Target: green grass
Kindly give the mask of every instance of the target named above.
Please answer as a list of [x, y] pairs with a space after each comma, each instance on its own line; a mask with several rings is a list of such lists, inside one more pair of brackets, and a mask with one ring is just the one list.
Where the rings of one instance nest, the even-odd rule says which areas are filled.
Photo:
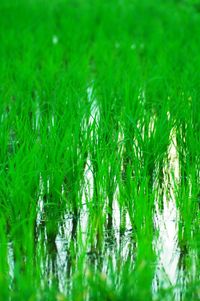
[[[1, 0], [0, 9], [0, 300], [61, 301], [104, 300], [108, 301], [135, 300], [198, 300], [200, 296], [200, 236], [199, 232], [200, 218], [200, 192], [199, 188], [200, 152], [200, 107], [199, 103], [200, 89], [199, 69], [200, 65], [200, 9], [198, 1], [122, 0], [51, 0]], [[161, 230], [163, 220], [166, 228], [171, 225], [168, 235]], [[171, 262], [163, 261], [161, 256], [168, 253], [171, 257]], [[167, 247], [162, 238], [169, 242]], [[165, 221], [165, 214], [171, 215]], [[173, 213], [177, 217], [172, 220]]]

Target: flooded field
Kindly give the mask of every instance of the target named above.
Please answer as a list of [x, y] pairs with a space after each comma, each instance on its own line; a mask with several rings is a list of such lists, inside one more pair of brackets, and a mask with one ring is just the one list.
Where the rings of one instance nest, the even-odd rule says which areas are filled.
[[63, 301], [104, 300], [108, 301], [157, 300], [195, 301], [200, 299], [200, 168], [200, 133], [199, 78], [197, 70], [200, 65], [199, 51], [200, 39], [200, 18], [198, 7], [186, 1], [167, 1], [163, 3], [151, 1], [100, 1], [62, 0], [49, 2], [38, 0], [2, 1], [0, 8], [0, 71], [0, 207], [0, 300]]

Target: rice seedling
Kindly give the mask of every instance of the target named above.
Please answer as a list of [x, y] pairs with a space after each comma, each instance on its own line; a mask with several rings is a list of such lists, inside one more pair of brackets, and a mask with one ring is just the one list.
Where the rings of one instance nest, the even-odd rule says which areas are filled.
[[0, 209], [0, 300], [58, 300], [107, 300], [111, 301], [128, 300], [198, 300], [200, 296], [200, 231], [200, 189], [200, 151], [199, 78], [200, 16], [198, 3], [194, 1], [112, 0], [108, 1], [78, 0], [1, 0], [0, 9]]

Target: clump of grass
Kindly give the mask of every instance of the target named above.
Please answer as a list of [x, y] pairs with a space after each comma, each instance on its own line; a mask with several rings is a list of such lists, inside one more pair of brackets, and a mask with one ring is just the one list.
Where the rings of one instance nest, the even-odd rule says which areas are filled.
[[[108, 1], [52, 1], [30, 0], [8, 1], [2, 0], [0, 6], [1, 17], [0, 22], [0, 146], [0, 300], [167, 300], [171, 299], [190, 300], [199, 300], [199, 202], [199, 132], [200, 128], [199, 105], [199, 36], [200, 17], [197, 6], [187, 1], [178, 2], [170, 1]], [[160, 245], [163, 223], [174, 230], [174, 239], [168, 236], [170, 246]], [[177, 260], [170, 274], [162, 255], [166, 252]], [[170, 207], [175, 211], [176, 220], [170, 220]]]

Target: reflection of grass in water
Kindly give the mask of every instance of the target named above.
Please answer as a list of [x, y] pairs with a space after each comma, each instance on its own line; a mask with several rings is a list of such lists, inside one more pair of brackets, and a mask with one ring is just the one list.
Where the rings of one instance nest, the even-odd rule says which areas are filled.
[[[13, 300], [172, 300], [197, 300], [199, 296], [199, 183], [199, 81], [198, 75], [199, 57], [199, 34], [200, 16], [196, 7], [188, 1], [177, 3], [170, 2], [164, 3], [113, 0], [108, 3], [100, 1], [48, 1], [9, 1], [1, 0], [0, 35], [1, 39], [0, 56], [0, 146], [0, 206], [0, 300]], [[160, 259], [164, 253], [159, 240], [161, 225], [156, 222], [156, 215], [165, 216], [165, 211], [172, 202], [178, 216], [175, 254], [177, 261], [175, 283], [170, 283], [171, 276]], [[169, 150], [173, 143], [178, 162], [178, 172], [171, 162]]]

